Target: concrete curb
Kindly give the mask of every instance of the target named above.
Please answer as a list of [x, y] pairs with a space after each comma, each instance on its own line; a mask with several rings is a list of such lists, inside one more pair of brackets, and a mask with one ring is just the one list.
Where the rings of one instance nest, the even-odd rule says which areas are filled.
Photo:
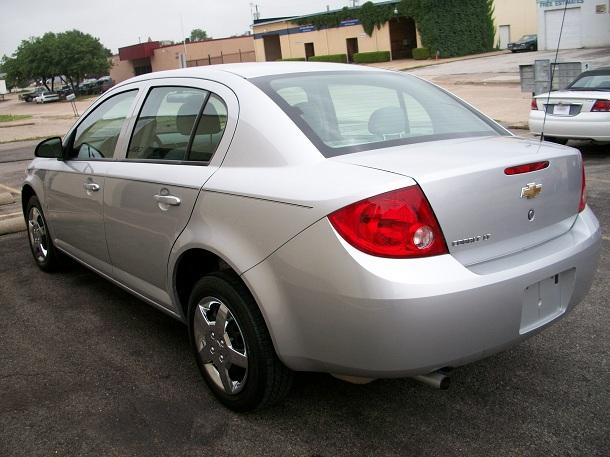
[[14, 203], [16, 201], [12, 194], [8, 192], [0, 192], [0, 206]]
[[0, 128], [4, 128], [19, 127], [26, 126], [35, 125], [35, 122], [26, 122], [28, 123], [23, 123], [7, 125], [0, 125]]
[[0, 221], [0, 236], [3, 235], [20, 232], [26, 230], [25, 221], [23, 216], [16, 216], [9, 218]]

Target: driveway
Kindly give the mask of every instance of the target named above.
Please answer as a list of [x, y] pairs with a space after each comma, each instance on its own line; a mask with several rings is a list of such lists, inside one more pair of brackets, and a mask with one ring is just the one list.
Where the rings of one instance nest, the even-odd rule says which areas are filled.
[[[555, 60], [555, 51], [536, 51], [534, 52], [505, 53], [488, 57], [472, 58], [414, 69], [410, 72], [430, 79], [444, 76], [494, 74], [508, 74], [519, 75], [519, 65], [533, 64], [535, 60], [550, 59]], [[578, 62], [589, 63], [592, 69], [610, 65], [610, 48], [595, 48], [593, 49], [582, 49], [560, 50], [558, 56], [558, 62]]]
[[601, 262], [591, 291], [574, 312], [553, 327], [514, 348], [484, 360], [454, 370], [449, 391], [435, 391], [410, 379], [380, 380], [364, 386], [350, 385], [321, 374], [299, 374], [291, 394], [283, 404], [260, 412], [238, 415], [223, 408], [207, 391], [190, 351], [184, 326], [78, 265], [73, 265], [60, 274], [40, 273], [31, 259], [24, 233], [0, 237], [0, 455], [5, 456], [249, 456], [500, 456], [607, 456], [610, 440], [608, 353], [610, 338], [610, 152], [599, 149], [585, 155], [591, 205], [600, 219], [605, 235]]

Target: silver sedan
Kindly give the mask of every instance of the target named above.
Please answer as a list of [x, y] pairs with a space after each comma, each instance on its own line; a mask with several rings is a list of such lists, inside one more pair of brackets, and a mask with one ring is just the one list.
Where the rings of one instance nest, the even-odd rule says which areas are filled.
[[483, 358], [526, 339], [566, 315], [586, 295], [596, 269], [601, 237], [599, 223], [587, 203], [582, 157], [576, 149], [518, 138], [461, 100], [431, 84], [410, 75], [350, 65], [283, 63], [221, 65], [148, 74], [131, 79], [104, 93], [64, 136], [40, 143], [21, 191], [32, 253], [40, 269], [56, 270], [65, 256], [73, 258], [147, 302], [187, 324], [193, 352], [206, 383], [223, 404], [235, 410], [249, 410], [276, 402], [288, 392], [293, 371], [321, 371], [355, 382], [394, 377], [414, 377], [442, 387], [447, 379], [440, 370]]

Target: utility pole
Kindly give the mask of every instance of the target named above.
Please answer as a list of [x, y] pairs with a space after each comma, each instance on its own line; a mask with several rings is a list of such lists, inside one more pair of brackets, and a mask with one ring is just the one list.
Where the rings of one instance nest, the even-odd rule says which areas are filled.
[[352, 4], [352, 7], [355, 8], [358, 6], [359, 6], [359, 0], [350, 0]]
[[254, 22], [255, 21], [259, 19], [260, 19], [260, 15], [259, 8], [258, 4], [250, 3], [251, 14]]

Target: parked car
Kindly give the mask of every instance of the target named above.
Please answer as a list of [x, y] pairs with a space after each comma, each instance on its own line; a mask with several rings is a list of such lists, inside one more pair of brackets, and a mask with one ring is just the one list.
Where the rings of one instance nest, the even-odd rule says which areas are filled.
[[508, 43], [507, 48], [513, 52], [524, 51], [537, 51], [537, 35], [530, 34], [532, 35], [524, 35], [518, 40], [514, 42]]
[[44, 87], [45, 86], [38, 86], [40, 87], [36, 87], [33, 91], [25, 93], [19, 95], [19, 99], [20, 99], [26, 102], [30, 102], [36, 100], [34, 99], [43, 93], [44, 92], [49, 90]]
[[21, 190], [32, 255], [41, 270], [56, 270], [65, 254], [187, 325], [193, 353], [208, 387], [228, 408], [243, 411], [271, 404], [287, 394], [293, 370], [326, 372], [351, 381], [414, 376], [442, 387], [447, 379], [438, 369], [466, 364], [519, 343], [567, 315], [588, 292], [596, 268], [601, 242], [600, 224], [587, 204], [583, 163], [579, 150], [518, 138], [461, 100], [425, 81], [403, 73], [337, 64], [285, 62], [218, 65], [147, 74], [122, 82], [97, 99], [62, 139], [54, 137], [39, 144]]
[[111, 88], [114, 84], [113, 80], [109, 77], [103, 77], [98, 79], [96, 83], [100, 94], [105, 92]]
[[36, 103], [42, 104], [50, 102], [59, 101], [60, 97], [58, 96], [60, 95], [54, 92], [46, 91], [44, 92], [43, 92], [34, 99]]
[[74, 93], [73, 88], [69, 85], [64, 85], [56, 92], [59, 96], [60, 100], [65, 100], [68, 95]]
[[100, 87], [97, 83], [97, 80], [93, 79], [91, 80], [87, 80], [78, 85], [77, 90], [80, 95], [96, 95], [100, 93]]
[[610, 142], [610, 67], [581, 73], [566, 89], [538, 95], [532, 99], [529, 120], [530, 131], [536, 135], [541, 135], [544, 125], [544, 136], [546, 140], [564, 144], [570, 139], [577, 139], [592, 140], [602, 142]]

